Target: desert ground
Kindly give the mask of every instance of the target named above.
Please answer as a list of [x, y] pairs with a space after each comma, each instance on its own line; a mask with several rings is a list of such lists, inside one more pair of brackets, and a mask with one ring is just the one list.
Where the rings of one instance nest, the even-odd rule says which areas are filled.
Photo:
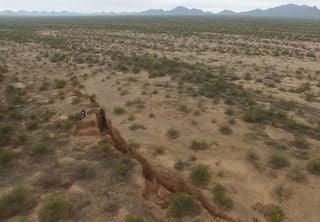
[[[320, 222], [320, 27], [318, 22], [310, 20], [290, 20], [213, 18], [93, 17], [89, 18], [0, 18], [0, 221], [123, 221], [127, 222], [152, 221], [225, 221]], [[96, 113], [101, 107], [127, 143], [128, 154], [120, 151], [112, 135], [100, 135]], [[134, 157], [136, 153], [142, 156], [155, 171], [183, 181], [170, 189], [158, 179], [148, 181], [140, 160]], [[211, 213], [196, 194], [199, 190], [218, 214]], [[157, 190], [150, 196], [146, 195], [147, 183], [157, 184]], [[87, 110], [87, 118], [79, 120], [81, 110]], [[180, 184], [186, 184], [196, 191], [187, 190]]]

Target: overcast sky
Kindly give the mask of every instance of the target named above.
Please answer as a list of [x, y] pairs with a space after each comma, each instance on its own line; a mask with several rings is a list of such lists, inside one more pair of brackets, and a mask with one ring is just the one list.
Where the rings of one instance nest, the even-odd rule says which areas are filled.
[[118, 12], [127, 11], [125, 12], [140, 11], [152, 8], [172, 9], [177, 6], [185, 6], [189, 8], [199, 8], [208, 11], [217, 12], [226, 9], [237, 11], [244, 11], [259, 8], [264, 9], [284, 4], [292, 3], [301, 5], [304, 4], [311, 6], [316, 6], [320, 9], [320, 0], [0, 0], [0, 10], [27, 10], [50, 11], [59, 11], [64, 10], [80, 12], [99, 12], [103, 11], [107, 12], [111, 11]]

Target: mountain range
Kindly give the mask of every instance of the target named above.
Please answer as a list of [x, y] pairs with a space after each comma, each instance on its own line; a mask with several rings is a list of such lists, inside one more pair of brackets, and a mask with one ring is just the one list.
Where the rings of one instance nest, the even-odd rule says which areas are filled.
[[55, 12], [50, 12], [42, 11], [44, 12], [34, 11], [25, 11], [21, 10], [16, 12], [8, 10], [0, 11], [0, 16], [97, 16], [120, 15], [137, 15], [160, 16], [235, 16], [268, 17], [275, 17], [298, 18], [320, 18], [320, 10], [316, 6], [312, 7], [305, 5], [286, 4], [288, 5], [282, 5], [277, 7], [271, 8], [265, 10], [257, 9], [251, 11], [241, 12], [236, 12], [229, 10], [224, 10], [218, 13], [206, 12], [200, 9], [193, 8], [191, 9], [181, 6], [179, 6], [171, 10], [156, 9], [152, 9], [140, 12], [125, 12], [119, 13], [107, 12], [87, 13], [71, 12], [67, 11]]

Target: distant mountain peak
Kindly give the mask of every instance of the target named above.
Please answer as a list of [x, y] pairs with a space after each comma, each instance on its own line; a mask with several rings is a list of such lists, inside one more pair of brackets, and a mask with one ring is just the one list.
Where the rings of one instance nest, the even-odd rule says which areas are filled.
[[63, 11], [59, 12], [52, 12], [26, 11], [22, 10], [15, 12], [8, 10], [0, 11], [0, 16], [95, 16], [118, 15], [139, 15], [172, 16], [211, 16], [215, 15], [228, 16], [247, 16], [270, 17], [278, 17], [301, 18], [320, 18], [320, 10], [315, 6], [311, 7], [306, 5], [286, 4], [271, 8], [265, 10], [259, 9], [243, 12], [238, 13], [228, 9], [224, 10], [219, 13], [214, 14], [210, 12], [206, 12], [200, 9], [194, 8], [190, 9], [184, 6], [178, 6], [175, 8], [170, 10], [156, 9], [150, 9], [145, 11], [139, 12], [131, 12], [115, 13], [111, 12], [91, 13], [84, 13]]

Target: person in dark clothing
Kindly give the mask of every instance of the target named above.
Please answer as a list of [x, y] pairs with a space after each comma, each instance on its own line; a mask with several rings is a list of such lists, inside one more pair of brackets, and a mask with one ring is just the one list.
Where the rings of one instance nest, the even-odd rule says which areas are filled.
[[80, 113], [80, 120], [85, 118], [86, 117], [86, 113], [85, 110], [82, 110]]

